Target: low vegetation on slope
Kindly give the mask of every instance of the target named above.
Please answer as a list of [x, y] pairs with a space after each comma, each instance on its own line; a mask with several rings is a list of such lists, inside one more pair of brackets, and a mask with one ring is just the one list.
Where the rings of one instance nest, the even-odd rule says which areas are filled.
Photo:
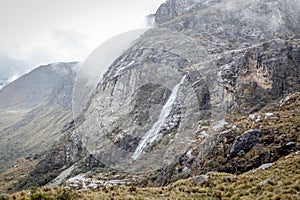
[[13, 185], [17, 183], [19, 179], [26, 176], [29, 172], [33, 170], [37, 163], [37, 160], [35, 160], [30, 158], [24, 159], [26, 158], [23, 158], [16, 161], [12, 164], [10, 168], [9, 168], [3, 172], [0, 173], [0, 193], [9, 192], [13, 189]]
[[[68, 185], [64, 187], [52, 187], [34, 188], [15, 193], [9, 196], [13, 199], [146, 199], [195, 199], [199, 198], [226, 199], [297, 199], [300, 192], [300, 162], [299, 139], [300, 93], [296, 92], [287, 96], [278, 103], [274, 102], [274, 104], [260, 112], [244, 117], [232, 116], [228, 118], [228, 124], [223, 127], [222, 134], [217, 137], [218, 139], [210, 152], [202, 158], [197, 156], [197, 147], [190, 151], [190, 155], [186, 157], [186, 153], [182, 156], [179, 163], [169, 166], [165, 172], [160, 171], [161, 177], [154, 175], [139, 184], [148, 187], [126, 186], [102, 186], [98, 185], [93, 189], [87, 189], [87, 190], [75, 188], [70, 189]], [[190, 179], [181, 179], [186, 175], [183, 168], [190, 169], [188, 176]], [[159, 187], [150, 187], [153, 185], [161, 185], [168, 184], [167, 186]], [[199, 139], [198, 147], [201, 147], [201, 138]], [[252, 136], [246, 140], [244, 140], [247, 136]], [[160, 181], [159, 184], [154, 183]]]
[[[213, 172], [187, 179], [180, 180], [168, 186], [162, 187], [150, 187], [142, 188], [131, 186], [112, 186], [108, 187], [103, 186], [93, 190], [70, 190], [62, 187], [46, 188], [34, 188], [30, 190], [26, 190], [10, 195], [11, 199], [65, 199], [209, 199], [270, 199], [298, 199], [300, 192], [300, 152], [295, 152], [279, 160], [271, 165], [250, 171], [239, 175], [235, 175], [224, 173]], [[5, 194], [0, 199], [6, 199]]]
[[206, 173], [212, 171], [216, 171], [235, 174], [240, 174], [258, 167], [263, 164], [274, 162], [280, 158], [285, 156], [292, 152], [299, 151], [300, 149], [299, 133], [300, 129], [300, 93], [296, 92], [287, 96], [279, 102], [275, 102], [259, 112], [246, 116], [231, 115], [226, 119], [227, 123], [220, 131], [220, 133], [214, 136], [205, 138], [201, 137], [201, 132], [208, 131], [205, 126], [201, 129], [196, 137], [197, 141], [191, 145], [190, 150], [177, 159], [174, 163], [166, 168], [159, 171], [153, 175], [152, 180], [155, 185], [165, 185], [180, 179]]

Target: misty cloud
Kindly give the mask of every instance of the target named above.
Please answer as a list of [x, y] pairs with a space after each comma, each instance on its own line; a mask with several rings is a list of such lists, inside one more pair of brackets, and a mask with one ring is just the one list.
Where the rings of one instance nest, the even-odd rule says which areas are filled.
[[1, 33], [0, 42], [0, 51], [11, 57], [27, 61], [36, 65], [43, 61], [43, 65], [48, 62], [63, 61], [84, 60], [95, 48], [106, 40], [116, 35], [133, 29], [145, 27], [145, 16], [155, 12], [158, 7], [164, 0], [112, 0], [108, 1], [102, 0], [91, 0], [87, 2], [79, 0], [66, 0], [62, 1], [56, 0], [49, 1], [31, 0], [22, 1], [14, 0], [8, 1], [0, 1], [0, 9], [1, 7], [0, 18]]
[[62, 48], [68, 50], [75, 51], [73, 50], [85, 48], [88, 38], [88, 36], [81, 33], [79, 33], [75, 31], [70, 31], [59, 29], [53, 31], [53, 36], [55, 41], [56, 40], [59, 44], [59, 48]]

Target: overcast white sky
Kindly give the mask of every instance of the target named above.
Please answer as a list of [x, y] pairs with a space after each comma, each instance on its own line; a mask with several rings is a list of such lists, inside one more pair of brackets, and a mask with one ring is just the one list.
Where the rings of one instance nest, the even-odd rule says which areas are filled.
[[34, 65], [46, 64], [51, 62], [64, 61], [84, 60], [94, 49], [104, 41], [117, 34], [136, 28], [140, 28], [144, 26], [144, 17], [149, 14], [154, 13], [159, 6], [164, 0], [0, 0], [0, 52], [17, 59], [23, 60]]

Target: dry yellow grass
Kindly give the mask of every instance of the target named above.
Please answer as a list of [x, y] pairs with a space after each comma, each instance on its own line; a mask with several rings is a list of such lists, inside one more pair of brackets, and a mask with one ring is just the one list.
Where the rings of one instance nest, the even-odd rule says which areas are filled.
[[200, 184], [195, 184], [192, 178], [178, 181], [166, 187], [152, 187], [142, 188], [131, 186], [121, 186], [101, 187], [95, 190], [77, 190], [73, 191], [60, 188], [40, 188], [33, 190], [22, 191], [11, 195], [11, 199], [33, 199], [31, 195], [34, 194], [43, 195], [44, 199], [61, 199], [61, 197], [67, 197], [64, 199], [150, 199], [246, 199], [292, 199], [290, 200], [299, 199], [300, 191], [300, 152], [296, 153], [293, 153], [286, 157], [280, 159], [269, 168], [265, 170], [253, 170], [240, 175], [235, 175], [215, 172], [207, 174], [208, 178]]
[[3, 193], [10, 189], [8, 188], [11, 186], [15, 183], [17, 183], [19, 178], [26, 175], [31, 171], [33, 170], [37, 163], [37, 161], [35, 160], [31, 161], [23, 158], [14, 162], [14, 164], [8, 169], [0, 174], [0, 193]]

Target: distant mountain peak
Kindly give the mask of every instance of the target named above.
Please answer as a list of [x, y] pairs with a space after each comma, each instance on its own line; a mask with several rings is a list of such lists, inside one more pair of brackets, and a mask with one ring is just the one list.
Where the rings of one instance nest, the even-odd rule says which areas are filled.
[[74, 72], [78, 62], [68, 62], [70, 63], [63, 62], [59, 62], [41, 66], [36, 68], [30, 72], [24, 75], [17, 80], [10, 83], [0, 90], [0, 108], [30, 108], [34, 107], [43, 101], [51, 92], [56, 83], [63, 77]]

